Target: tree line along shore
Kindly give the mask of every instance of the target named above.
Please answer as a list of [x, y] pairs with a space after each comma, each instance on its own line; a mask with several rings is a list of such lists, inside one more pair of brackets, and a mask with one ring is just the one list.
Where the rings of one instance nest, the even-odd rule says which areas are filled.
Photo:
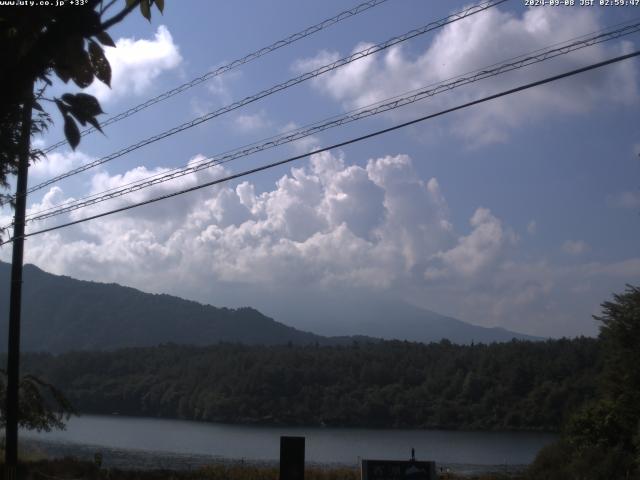
[[596, 391], [596, 377], [602, 365], [598, 341], [589, 337], [538, 342], [518, 341], [491, 344], [456, 345], [446, 341], [428, 344], [391, 341], [345, 346], [253, 346], [223, 344], [207, 347], [168, 345], [146, 348], [131, 348], [107, 352], [76, 352], [61, 354], [25, 354], [22, 368], [51, 383], [64, 393], [78, 412], [173, 418], [213, 422], [391, 428], [418, 428], [558, 431], [568, 416]]

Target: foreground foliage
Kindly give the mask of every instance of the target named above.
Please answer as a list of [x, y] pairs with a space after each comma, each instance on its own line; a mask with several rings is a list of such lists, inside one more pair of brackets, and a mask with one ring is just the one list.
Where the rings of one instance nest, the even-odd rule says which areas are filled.
[[640, 288], [629, 286], [623, 294], [614, 295], [614, 301], [602, 303], [603, 315], [595, 318], [602, 323], [599, 337], [604, 365], [599, 378], [597, 396], [572, 415], [564, 425], [562, 437], [559, 442], [544, 449], [538, 456], [531, 468], [532, 478], [549, 479], [577, 478], [587, 480], [640, 479]]
[[[111, 69], [103, 48], [116, 46], [106, 30], [122, 21], [130, 12], [139, 7], [145, 18], [150, 19], [152, 4], [162, 12], [165, 0], [127, 0], [122, 2], [98, 0], [84, 0], [61, 8], [54, 2], [35, 2], [12, 5], [2, 5], [0, 24], [0, 191], [9, 187], [9, 178], [17, 173], [18, 158], [25, 140], [22, 136], [23, 108], [35, 110], [29, 132], [33, 136], [46, 130], [52, 122], [49, 112], [43, 105], [48, 102], [54, 105], [63, 117], [65, 139], [74, 150], [81, 139], [80, 127], [92, 126], [100, 131], [97, 116], [103, 113], [97, 98], [85, 93], [65, 93], [58, 97], [48, 98], [44, 93], [56, 78], [66, 84], [72, 81], [77, 88], [85, 89], [97, 79], [110, 87]], [[42, 152], [36, 149], [30, 151], [29, 160], [34, 161], [42, 157]], [[0, 193], [0, 202], [14, 202], [9, 195]], [[109, 10], [119, 8], [112, 16]]]
[[[247, 465], [243, 466], [229, 465], [214, 465], [187, 471], [159, 470], [152, 470], [148, 471], [101, 468], [95, 463], [68, 458], [52, 460], [44, 460], [23, 463], [20, 468], [22, 475], [26, 478], [47, 478], [58, 479], [81, 478], [85, 480], [100, 480], [104, 479], [115, 480], [256, 480], [275, 480], [279, 478], [278, 468]], [[359, 472], [353, 469], [342, 468], [329, 470], [317, 469], [305, 469], [305, 476], [306, 480], [358, 480]], [[0, 480], [4, 479], [5, 468], [0, 464]]]
[[[26, 375], [21, 378], [19, 385], [19, 404], [18, 408], [19, 414], [18, 421], [20, 428], [39, 431], [48, 431], [65, 428], [65, 422], [74, 411], [72, 406], [63, 394], [54, 386], [33, 375]], [[6, 398], [7, 374], [5, 370], [0, 369], [0, 399]], [[6, 424], [6, 412], [5, 403], [3, 400], [0, 404], [0, 427], [4, 428]]]
[[[81, 461], [69, 458], [54, 460], [43, 460], [25, 463], [20, 467], [25, 478], [71, 479], [100, 480], [106, 479], [113, 480], [278, 480], [279, 472], [277, 468], [251, 465], [212, 465], [189, 471], [155, 470], [151, 471], [125, 470], [100, 468], [92, 462]], [[361, 477], [359, 470], [351, 468], [305, 468], [305, 480], [357, 480]], [[484, 475], [468, 477], [460, 477], [453, 474], [445, 474], [439, 478], [443, 480], [454, 480], [463, 478], [467, 480], [517, 480], [522, 477], [516, 476]], [[0, 480], [4, 480], [5, 467], [0, 463]]]
[[114, 352], [80, 352], [57, 355], [31, 354], [24, 356], [24, 368], [58, 386], [80, 412], [165, 417], [219, 422], [386, 427], [556, 430], [584, 401], [594, 396], [599, 347], [593, 338], [539, 342], [514, 341], [502, 344], [461, 346], [446, 341], [429, 345], [392, 341], [373, 344], [356, 344], [346, 347], [245, 346], [225, 344], [209, 347], [165, 346], [119, 350]]

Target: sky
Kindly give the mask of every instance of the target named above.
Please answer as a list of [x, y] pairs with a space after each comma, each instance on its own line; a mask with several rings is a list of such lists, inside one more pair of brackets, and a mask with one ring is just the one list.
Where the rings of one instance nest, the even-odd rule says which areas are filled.
[[[347, 296], [365, 302], [383, 299], [405, 302], [482, 326], [499, 326], [523, 333], [553, 337], [597, 334], [596, 315], [602, 303], [629, 284], [640, 285], [640, 80], [637, 58], [499, 99], [276, 168], [151, 205], [28, 238], [24, 260], [50, 272], [98, 282], [115, 282], [155, 293], [167, 293], [218, 306], [253, 306], [267, 313], [316, 309]], [[268, 138], [296, 128], [639, 17], [639, 7], [525, 7], [523, 2], [512, 0], [260, 100], [31, 194], [27, 209], [31, 213]], [[357, 4], [345, 1], [242, 0], [223, 2], [173, 0], [148, 23], [137, 12], [109, 31], [118, 47], [106, 50], [113, 72], [111, 89], [97, 81], [86, 90], [100, 99], [106, 118]], [[76, 151], [64, 146], [30, 167], [30, 186], [315, 68], [468, 7], [471, 3], [451, 1], [391, 0], [182, 93], [83, 139]], [[398, 109], [84, 209], [28, 225], [30, 232], [147, 199], [345, 140], [523, 84], [636, 50], [640, 45], [638, 33], [471, 84]], [[54, 126], [33, 144], [44, 147], [62, 138], [61, 118], [53, 111]], [[322, 325], [308, 325], [294, 316], [287, 323], [328, 334]], [[49, 92], [52, 97], [77, 88], [57, 83]], [[11, 248], [2, 246], [0, 259], [10, 261]], [[11, 222], [9, 210], [0, 213], [3, 224]], [[349, 333], [350, 318], [342, 318], [344, 333]]]

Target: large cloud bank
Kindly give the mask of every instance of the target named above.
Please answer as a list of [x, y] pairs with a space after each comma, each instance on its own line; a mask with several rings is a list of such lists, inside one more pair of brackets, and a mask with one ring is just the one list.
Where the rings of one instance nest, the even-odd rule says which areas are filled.
[[[279, 180], [273, 190], [256, 194], [254, 184], [246, 182], [205, 191], [101, 221], [85, 223], [75, 231], [48, 234], [30, 249], [33, 261], [65, 272], [74, 265], [93, 265], [106, 271], [131, 267], [133, 261], [140, 264], [136, 270], [144, 271], [149, 264], [171, 264], [179, 270], [197, 271], [206, 276], [213, 274], [217, 280], [250, 283], [273, 281], [312, 285], [339, 285], [388, 286], [402, 276], [424, 276], [424, 266], [440, 255], [455, 269], [458, 262], [455, 251], [465, 248], [464, 261], [473, 256], [475, 268], [480, 268], [485, 249], [481, 242], [455, 246], [449, 257], [446, 250], [454, 237], [445, 202], [435, 178], [424, 182], [417, 177], [409, 157], [402, 155], [371, 159], [363, 166], [347, 166], [341, 156], [322, 154], [313, 157], [308, 167], [294, 168]], [[107, 207], [97, 206], [72, 213], [69, 219], [78, 219], [105, 209], [140, 200], [224, 174], [224, 170], [218, 168], [184, 177], [170, 185], [160, 185], [111, 203]], [[99, 191], [125, 184], [163, 169], [151, 171], [140, 167], [123, 174], [111, 176], [103, 172], [94, 176], [92, 190]], [[54, 187], [46, 194], [41, 203], [31, 205], [31, 212], [68, 200], [60, 188]], [[500, 234], [499, 222], [483, 208], [473, 217], [476, 227], [484, 230], [488, 223], [494, 226], [489, 235]], [[80, 229], [82, 240], [75, 239]], [[496, 248], [490, 240], [487, 248]]]
[[[220, 186], [28, 239], [26, 259], [50, 271], [88, 279], [120, 282], [150, 291], [171, 292], [214, 303], [225, 302], [215, 292], [232, 291], [238, 303], [250, 305], [260, 292], [295, 303], [296, 292], [343, 292], [353, 289], [373, 295], [387, 294], [486, 326], [497, 325], [538, 334], [571, 334], [594, 331], [588, 317], [594, 310], [594, 290], [602, 298], [640, 269], [638, 258], [615, 264], [588, 263], [556, 268], [543, 259], [522, 261], [519, 252], [519, 235], [488, 209], [478, 205], [466, 225], [453, 226], [445, 197], [436, 179], [420, 179], [407, 155], [385, 156], [350, 166], [343, 155], [326, 153], [313, 156], [306, 165], [293, 168], [279, 179], [273, 188], [259, 193], [251, 182]], [[72, 220], [228, 174], [220, 167], [135, 193], [128, 198], [73, 212], [65, 220]], [[118, 176], [101, 172], [93, 176], [92, 190], [97, 192], [166, 170], [138, 167]], [[31, 213], [69, 199], [59, 187], [53, 187], [40, 203], [30, 206]], [[576, 321], [575, 304], [584, 305], [582, 323]], [[30, 228], [54, 225], [52, 219]], [[7, 260], [9, 251], [1, 252]]]

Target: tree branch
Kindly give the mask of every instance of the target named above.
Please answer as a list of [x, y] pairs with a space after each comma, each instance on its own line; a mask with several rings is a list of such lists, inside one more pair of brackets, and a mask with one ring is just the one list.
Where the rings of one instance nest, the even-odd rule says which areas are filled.
[[112, 26], [118, 23], [123, 20], [126, 16], [139, 6], [141, 0], [136, 0], [120, 12], [101, 24], [100, 26], [102, 31], [106, 31]]
[[102, 15], [103, 14], [117, 2], [117, 0], [112, 0], [106, 5], [101, 5], [100, 15]]

